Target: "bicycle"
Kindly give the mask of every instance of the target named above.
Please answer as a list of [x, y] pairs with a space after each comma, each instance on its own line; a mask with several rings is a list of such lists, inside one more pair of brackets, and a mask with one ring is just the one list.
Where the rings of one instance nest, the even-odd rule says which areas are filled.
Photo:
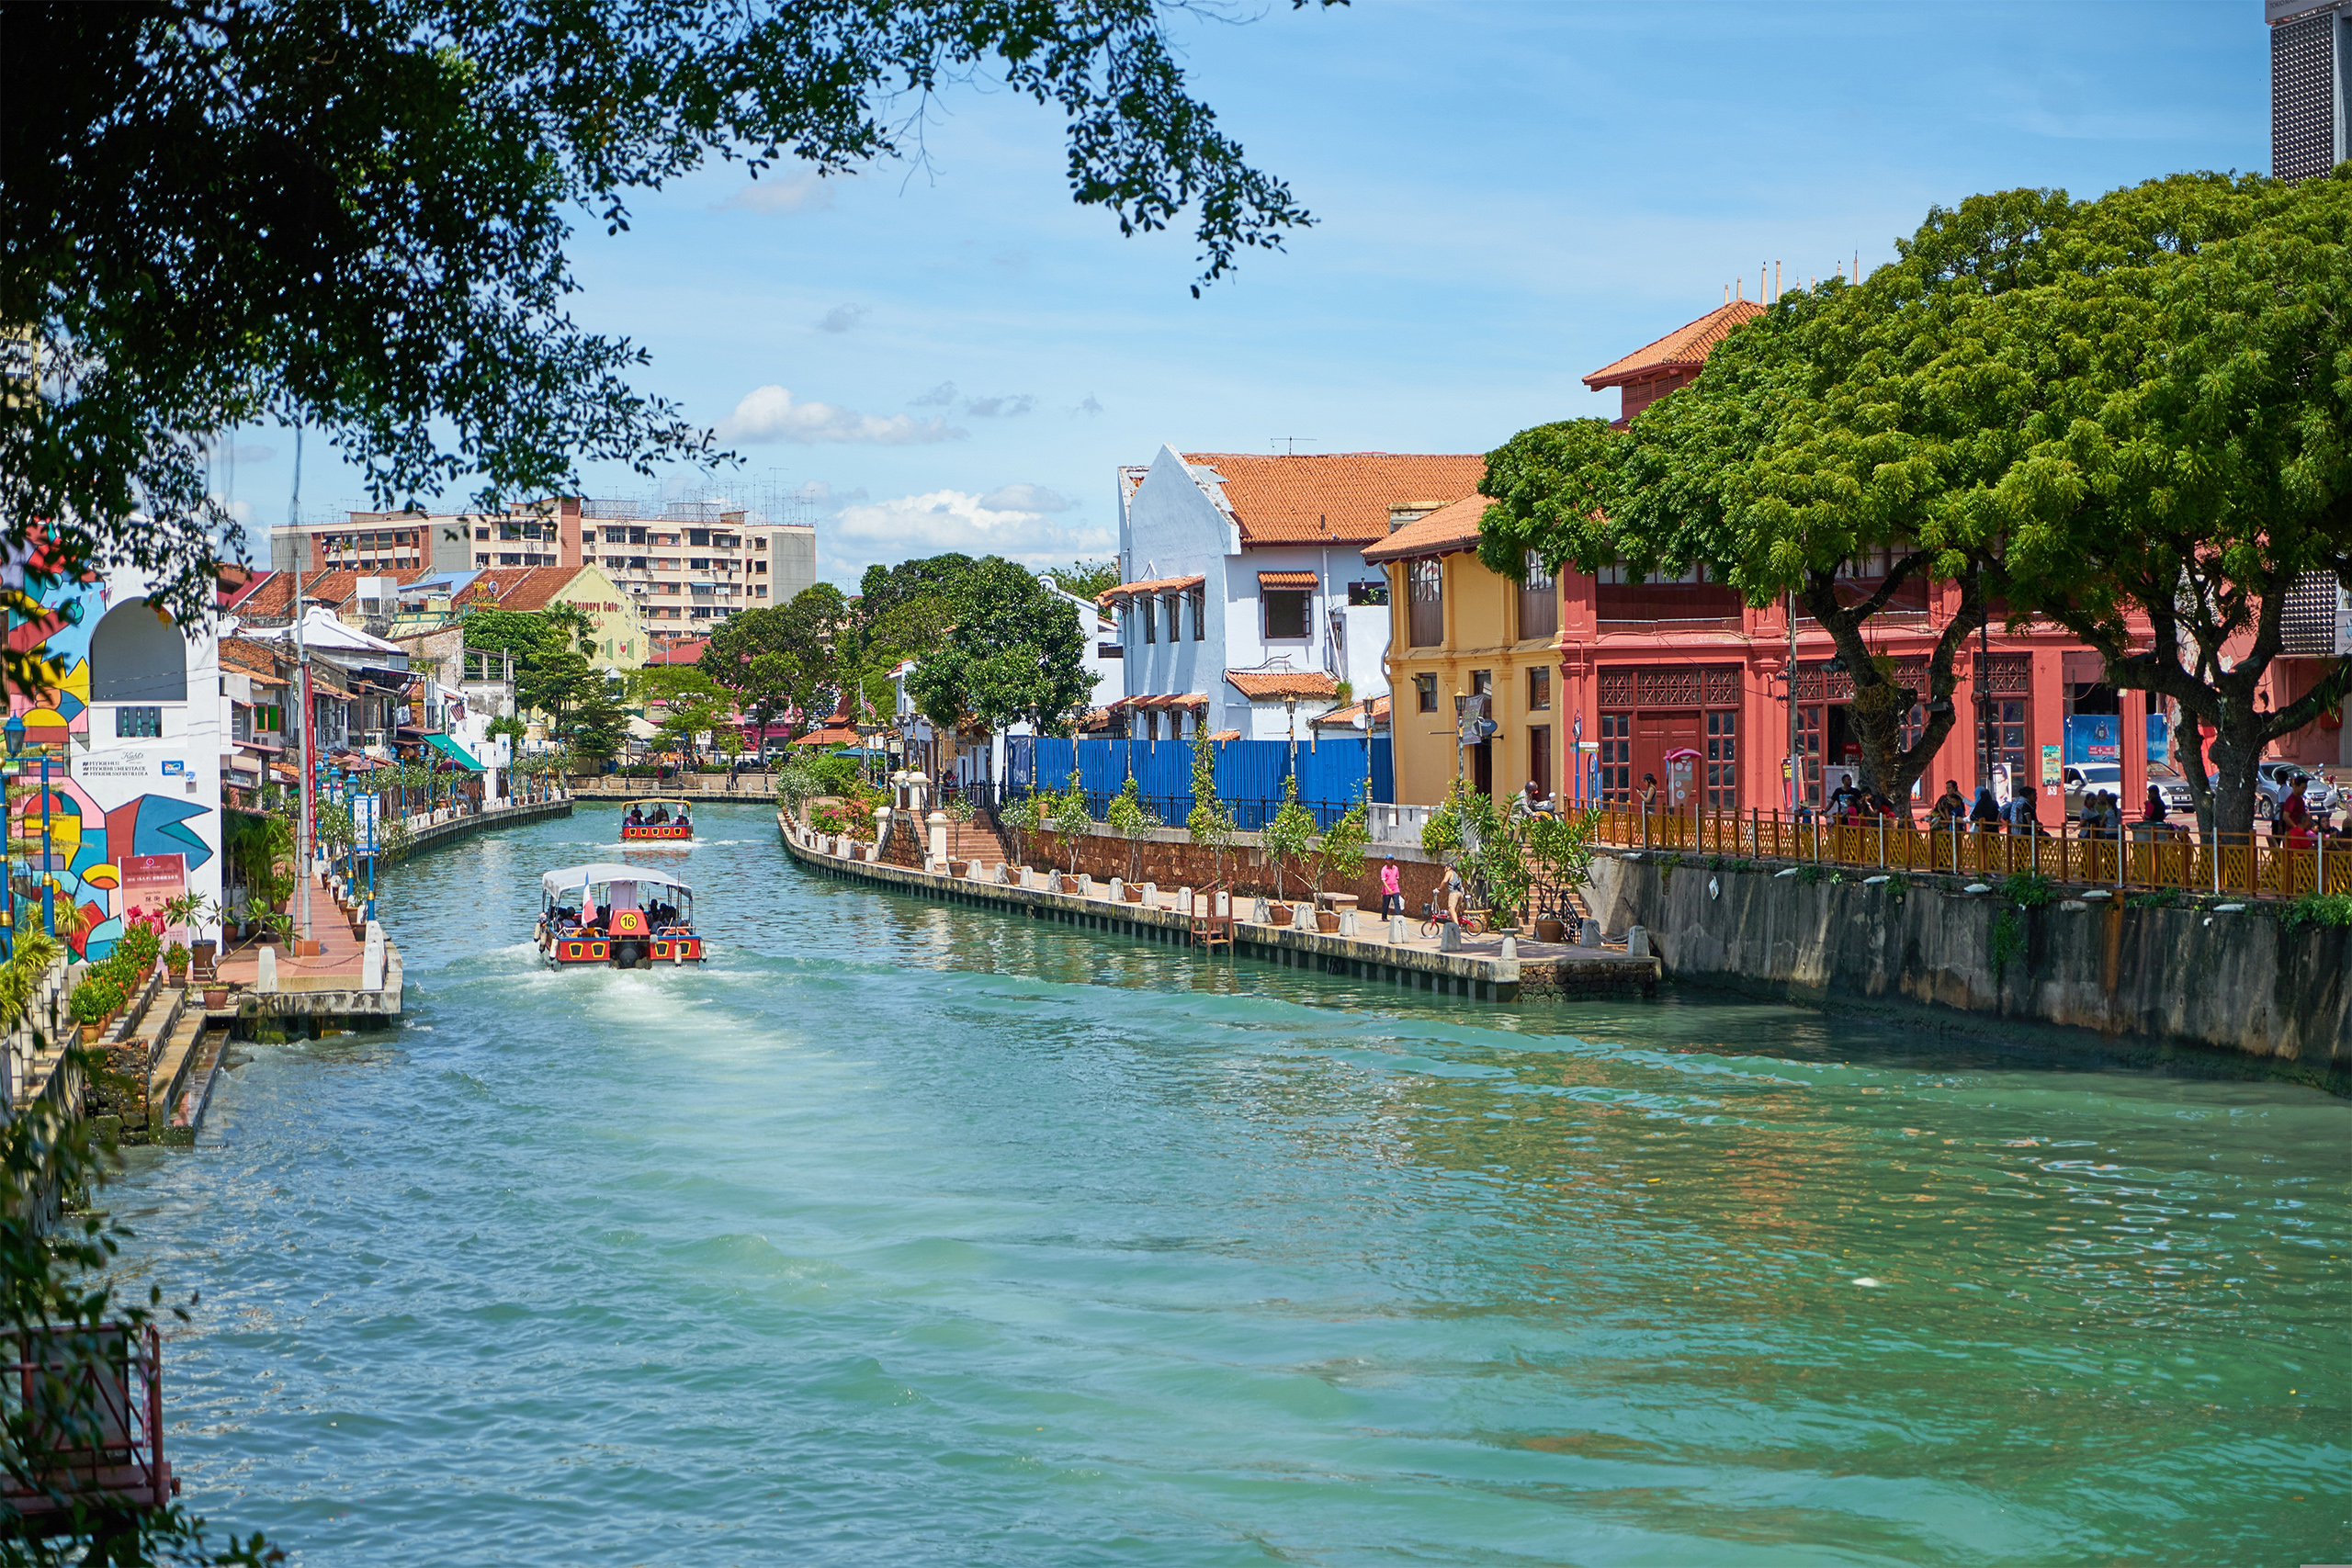
[[[1453, 923], [1452, 915], [1430, 902], [1424, 902], [1421, 908], [1423, 916], [1419, 934], [1425, 939], [1435, 939], [1446, 924]], [[1485, 917], [1487, 910], [1465, 909], [1459, 923], [1464, 934], [1473, 936], [1483, 934], [1486, 930]]]

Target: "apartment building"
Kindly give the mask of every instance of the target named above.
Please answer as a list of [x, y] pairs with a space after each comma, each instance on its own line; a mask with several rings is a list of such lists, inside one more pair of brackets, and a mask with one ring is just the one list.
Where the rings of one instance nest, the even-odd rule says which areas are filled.
[[708, 634], [738, 611], [780, 604], [816, 581], [815, 529], [808, 524], [774, 524], [754, 513], [702, 502], [668, 503], [654, 516], [634, 502], [582, 502], [585, 564], [596, 565], [636, 606], [643, 627], [659, 646]]
[[342, 520], [283, 525], [272, 529], [271, 566], [277, 570], [350, 570], [370, 575], [418, 570], [454, 571], [496, 568], [582, 566], [582, 502], [575, 498], [548, 498], [496, 515], [410, 512], [348, 512]]

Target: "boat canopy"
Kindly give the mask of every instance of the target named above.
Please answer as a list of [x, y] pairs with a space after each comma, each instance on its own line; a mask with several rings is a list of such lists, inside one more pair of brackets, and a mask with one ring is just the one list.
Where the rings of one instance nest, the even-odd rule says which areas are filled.
[[548, 871], [542, 877], [543, 891], [551, 897], [562, 892], [595, 885], [635, 884], [691, 893], [691, 887], [677, 877], [652, 868], [616, 863], [595, 863]]
[[686, 809], [688, 803], [681, 796], [650, 796], [621, 803], [624, 810], [636, 807], [650, 807], [658, 806], [673, 806], [682, 810]]

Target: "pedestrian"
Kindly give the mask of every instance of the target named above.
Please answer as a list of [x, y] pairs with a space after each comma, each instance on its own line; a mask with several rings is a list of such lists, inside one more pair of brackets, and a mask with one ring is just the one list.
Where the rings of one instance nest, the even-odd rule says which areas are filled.
[[1403, 914], [1404, 906], [1401, 886], [1401, 874], [1393, 853], [1385, 857], [1380, 872], [1380, 884], [1382, 894], [1382, 915], [1386, 918]]
[[1658, 792], [1658, 785], [1655, 773], [1645, 773], [1637, 794], [1640, 807], [1645, 815], [1651, 813], [1656, 807]]
[[1943, 792], [1937, 799], [1931, 808], [1931, 815], [1939, 824], [1955, 825], [1966, 818], [1968, 811], [1967, 802], [1959, 790], [1956, 780], [1947, 780]]
[[1458, 924], [1464, 888], [1458, 868], [1448, 866], [1442, 889], [1447, 919]]
[[2038, 806], [2035, 791], [2029, 788], [2017, 791], [2010, 803], [2008, 817], [2010, 833], [2019, 836], [2038, 836], [2041, 832], [2038, 818]]
[[1989, 784], [1980, 784], [1976, 797], [1969, 812], [1969, 818], [1974, 831], [1981, 834], [1997, 832], [2003, 820], [2003, 812]]
[[2160, 822], [2166, 818], [2167, 811], [2162, 792], [2158, 785], [2150, 783], [2147, 788], [2143, 812], [2143, 820], [2152, 822]]
[[2313, 842], [2310, 810], [2306, 801], [2308, 775], [2297, 774], [2290, 782], [2287, 795], [2277, 810], [2277, 829], [2284, 835], [2287, 848], [2310, 848]]

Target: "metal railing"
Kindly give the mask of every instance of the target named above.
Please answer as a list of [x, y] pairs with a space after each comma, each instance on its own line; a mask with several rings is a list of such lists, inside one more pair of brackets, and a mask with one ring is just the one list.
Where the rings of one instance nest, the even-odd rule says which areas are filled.
[[2049, 829], [1972, 831], [1968, 823], [1920, 825], [1897, 816], [1832, 819], [1822, 814], [1803, 818], [1778, 811], [1665, 813], [1615, 806], [1602, 810], [1597, 830], [1598, 841], [1621, 849], [1658, 849], [1745, 859], [1817, 863], [1894, 872], [1941, 873], [1984, 878], [2036, 874], [2055, 883], [2129, 890], [2291, 899], [2317, 893], [2352, 894], [2352, 840], [2326, 833], [2292, 846], [2283, 836], [2232, 835], [2200, 839], [2181, 825], [2127, 819], [2119, 829], [2086, 834], [2072, 818]]
[[77, 1503], [89, 1509], [168, 1506], [175, 1484], [164, 1457], [159, 1336], [155, 1327], [107, 1323], [95, 1327], [66, 1325], [17, 1331], [5, 1340], [11, 1357], [0, 1370], [0, 1402], [26, 1437], [27, 1474], [0, 1478], [0, 1503], [34, 1532], [70, 1517]]

